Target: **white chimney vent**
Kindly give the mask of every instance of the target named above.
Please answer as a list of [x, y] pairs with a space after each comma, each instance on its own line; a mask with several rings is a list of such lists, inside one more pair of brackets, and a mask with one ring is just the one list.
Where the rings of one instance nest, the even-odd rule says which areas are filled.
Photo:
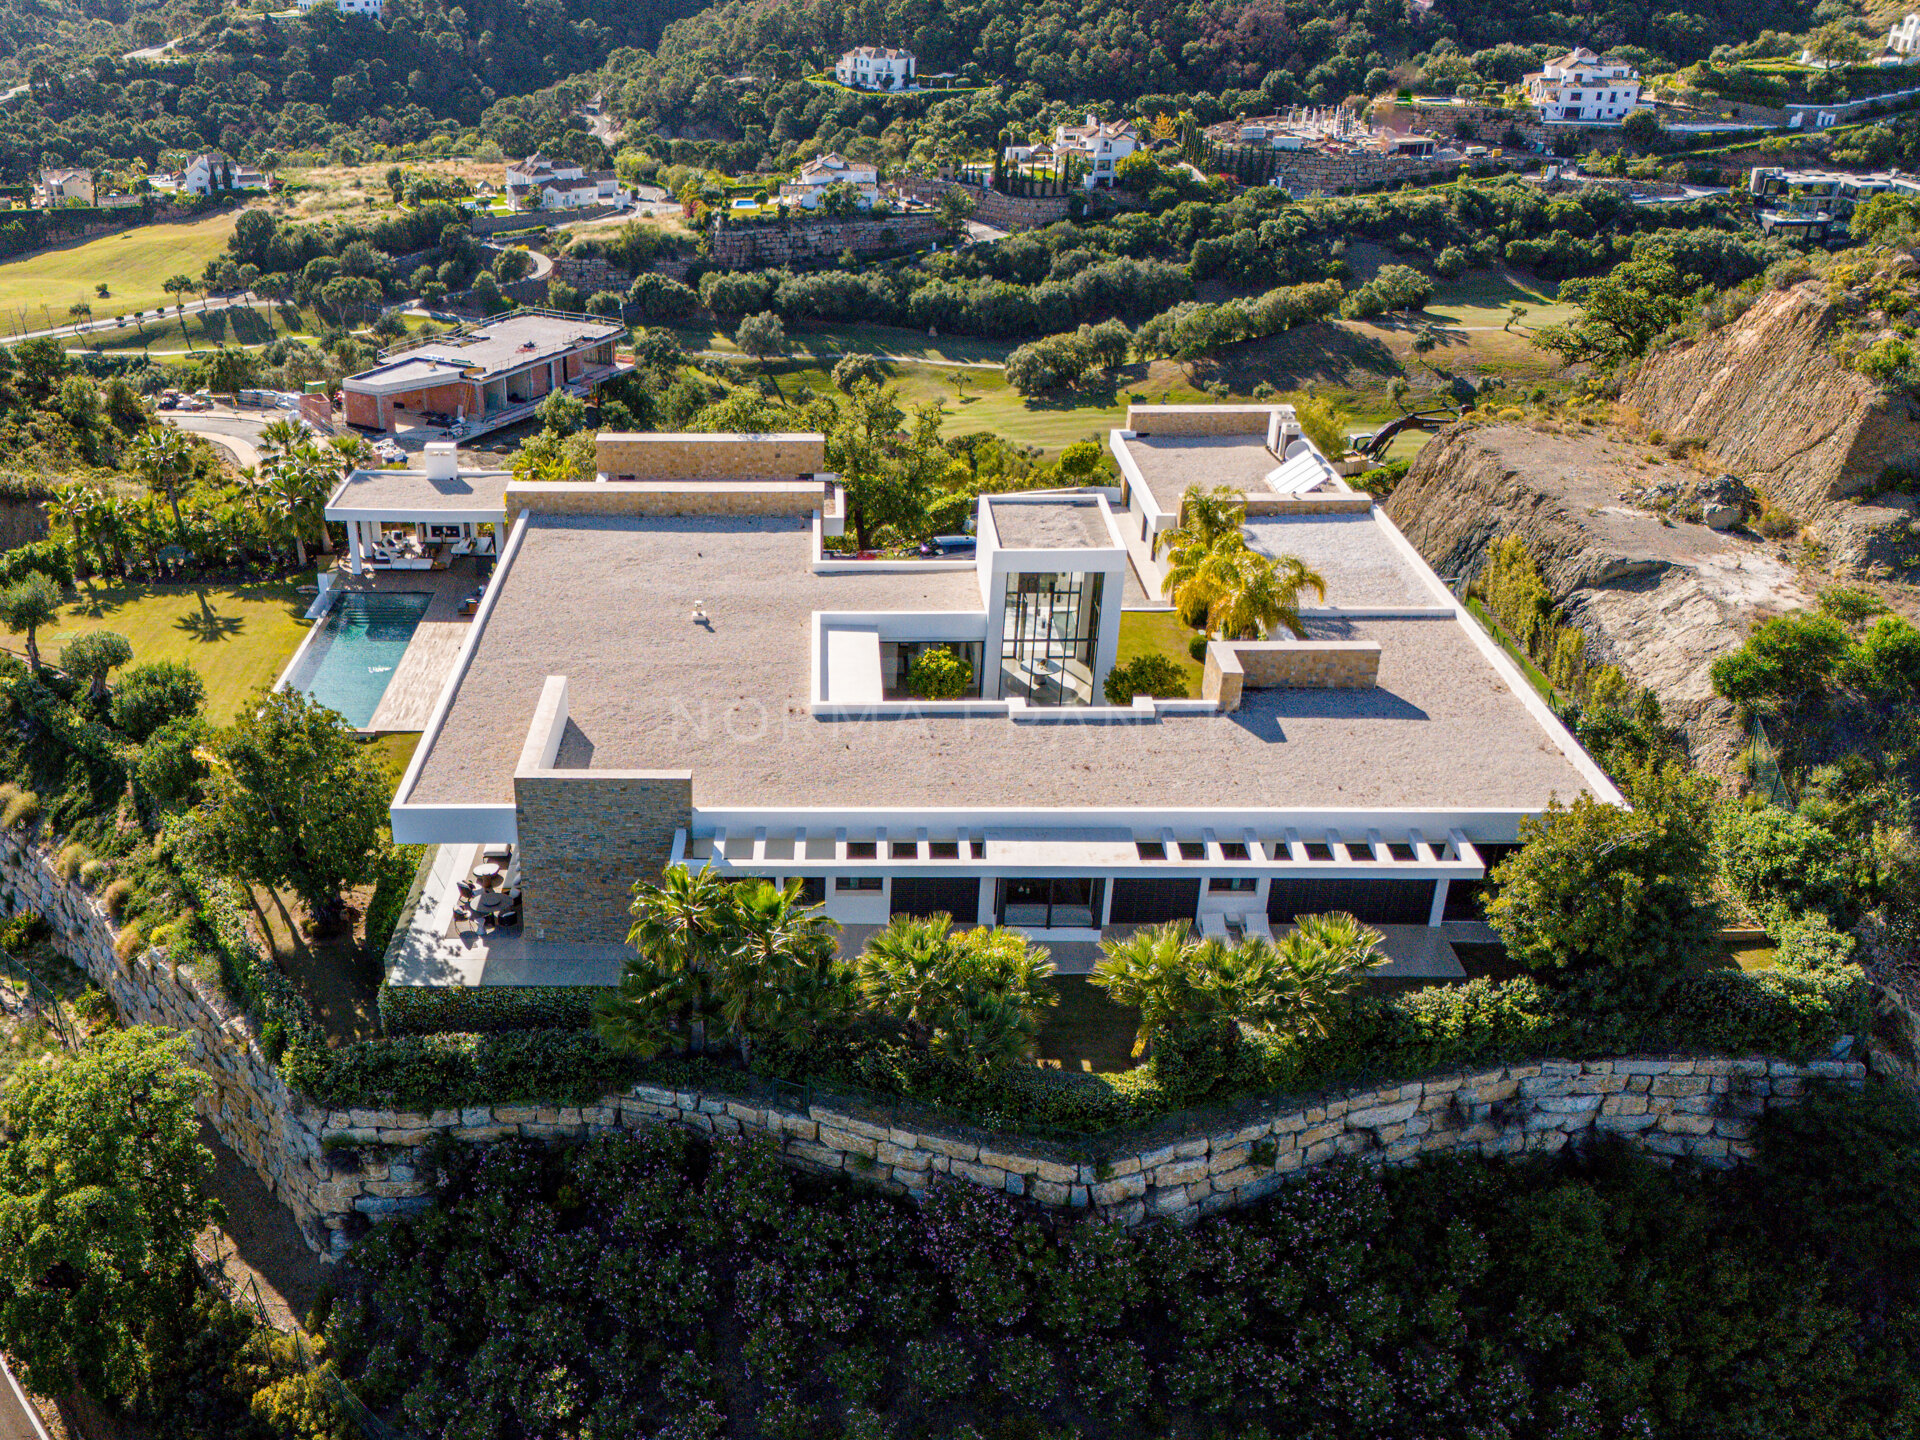
[[422, 464], [423, 472], [429, 479], [454, 479], [458, 470], [457, 447], [453, 442], [430, 442], [425, 445]]

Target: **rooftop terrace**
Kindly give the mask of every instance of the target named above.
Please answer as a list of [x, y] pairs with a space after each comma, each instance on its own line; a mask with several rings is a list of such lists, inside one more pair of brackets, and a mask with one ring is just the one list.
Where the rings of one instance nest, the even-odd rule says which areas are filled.
[[1029, 550], [1108, 548], [1119, 543], [1110, 531], [1097, 500], [1090, 497], [1052, 496], [1034, 499], [1008, 496], [993, 498], [988, 504], [1001, 548]]
[[587, 346], [608, 342], [625, 332], [618, 322], [538, 310], [522, 310], [459, 334], [438, 336], [390, 355], [384, 363], [352, 379], [384, 383], [418, 374], [421, 383], [431, 383], [455, 367], [480, 370], [486, 375], [500, 374]]
[[[810, 628], [814, 611], [980, 611], [981, 597], [974, 573], [818, 575], [809, 572], [810, 526], [799, 518], [531, 516], [438, 735], [431, 735], [408, 804], [511, 804], [514, 772], [547, 676], [566, 676], [570, 697], [561, 764], [595, 769], [692, 770], [695, 805], [773, 807], [1355, 807], [1533, 810], [1587, 788], [1580, 772], [1450, 610], [1423, 618], [1316, 619], [1315, 638], [1374, 640], [1383, 650], [1372, 689], [1248, 690], [1239, 710], [1127, 723], [1016, 723], [1001, 715], [820, 720], [809, 712]], [[1420, 588], [1395, 575], [1390, 544], [1341, 515], [1281, 520], [1286, 549], [1327, 570], [1331, 590], [1348, 603], [1405, 604]], [[1391, 582], [1399, 587], [1392, 601], [1366, 591]], [[701, 601], [709, 624], [690, 618]]]

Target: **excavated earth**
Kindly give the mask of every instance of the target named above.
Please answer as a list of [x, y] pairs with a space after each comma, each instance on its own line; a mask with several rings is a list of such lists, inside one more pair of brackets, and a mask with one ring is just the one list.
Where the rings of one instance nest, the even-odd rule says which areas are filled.
[[1698, 764], [1729, 774], [1743, 742], [1731, 706], [1713, 694], [1709, 674], [1713, 659], [1738, 645], [1755, 620], [1811, 604], [1814, 595], [1778, 546], [1743, 533], [1721, 533], [1624, 502], [1623, 492], [1664, 482], [1684, 485], [1700, 478], [1691, 467], [1668, 462], [1646, 464], [1647, 446], [1576, 427], [1560, 434], [1518, 425], [1458, 425], [1426, 446], [1387, 504], [1388, 514], [1442, 576], [1478, 575], [1496, 538], [1518, 533], [1570, 623], [1587, 633], [1590, 662], [1615, 664], [1633, 681], [1658, 693], [1670, 720], [1684, 728]]
[[1622, 386], [1621, 403], [1669, 441], [1697, 438], [1718, 464], [1804, 523], [1835, 573], [1896, 579], [1920, 563], [1919, 504], [1912, 496], [1881, 492], [1887, 471], [1920, 465], [1920, 403], [1906, 395], [1889, 395], [1873, 382], [1841, 364], [1834, 353], [1837, 332], [1848, 324], [1869, 340], [1884, 332], [1887, 317], [1866, 311], [1863, 300], [1831, 295], [1822, 281], [1806, 281], [1784, 291], [1766, 291], [1739, 320], [1648, 356]]
[[[1920, 613], [1920, 500], [1885, 488], [1902, 473], [1920, 474], [1920, 401], [1885, 390], [1839, 361], [1837, 348], [1850, 330], [1862, 344], [1888, 333], [1889, 316], [1871, 310], [1861, 295], [1810, 281], [1762, 294], [1738, 319], [1648, 356], [1623, 383], [1616, 426], [1458, 424], [1425, 447], [1387, 505], [1388, 513], [1443, 576], [1478, 574], [1496, 537], [1518, 532], [1570, 622], [1587, 634], [1590, 660], [1612, 664], [1659, 695], [1670, 719], [1684, 727], [1699, 765], [1729, 775], [1743, 740], [1731, 707], [1712, 693], [1709, 668], [1762, 618], [1806, 607], [1824, 583], [1866, 584], [1908, 615]], [[1722, 533], [1635, 502], [1646, 492], [1697, 490], [1704, 478], [1728, 476], [1800, 523], [1798, 538], [1767, 542], [1746, 528]]]

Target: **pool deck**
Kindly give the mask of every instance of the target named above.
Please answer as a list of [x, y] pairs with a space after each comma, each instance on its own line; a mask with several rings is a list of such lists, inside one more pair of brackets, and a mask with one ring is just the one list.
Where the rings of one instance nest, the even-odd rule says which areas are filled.
[[473, 559], [462, 556], [447, 571], [380, 571], [354, 577], [342, 565], [336, 572], [335, 586], [344, 592], [377, 593], [429, 593], [431, 601], [364, 732], [373, 733], [423, 731], [468, 634], [471, 620], [458, 614], [460, 602], [480, 585]]

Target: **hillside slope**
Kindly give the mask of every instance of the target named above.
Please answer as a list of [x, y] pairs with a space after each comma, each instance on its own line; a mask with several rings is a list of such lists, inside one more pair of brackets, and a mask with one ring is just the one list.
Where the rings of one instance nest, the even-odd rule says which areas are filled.
[[1920, 465], [1920, 407], [1908, 396], [1889, 393], [1864, 376], [1842, 365], [1835, 352], [1836, 333], [1846, 323], [1874, 332], [1876, 319], [1860, 297], [1831, 295], [1823, 281], [1807, 281], [1783, 291], [1767, 291], [1739, 320], [1651, 355], [1629, 376], [1620, 400], [1669, 442], [1688, 437], [1700, 440], [1718, 463], [1804, 522], [1840, 571], [1898, 573], [1920, 562], [1920, 538], [1913, 533], [1916, 504], [1911, 496], [1881, 493], [1887, 474]]
[[1700, 524], [1668, 521], [1654, 511], [1623, 501], [1623, 491], [1648, 486], [1691, 487], [1701, 479], [1697, 472], [1680, 464], [1645, 465], [1645, 446], [1579, 428], [1461, 424], [1426, 445], [1387, 505], [1388, 514], [1441, 575], [1478, 575], [1496, 538], [1518, 533], [1569, 622], [1587, 634], [1589, 659], [1617, 665], [1629, 679], [1658, 693], [1670, 720], [1684, 728], [1698, 764], [1722, 774], [1730, 770], [1742, 742], [1730, 706], [1713, 694], [1709, 673], [1713, 659], [1738, 645], [1755, 619], [1810, 604], [1812, 594], [1777, 548], [1748, 535], [1718, 533]]

